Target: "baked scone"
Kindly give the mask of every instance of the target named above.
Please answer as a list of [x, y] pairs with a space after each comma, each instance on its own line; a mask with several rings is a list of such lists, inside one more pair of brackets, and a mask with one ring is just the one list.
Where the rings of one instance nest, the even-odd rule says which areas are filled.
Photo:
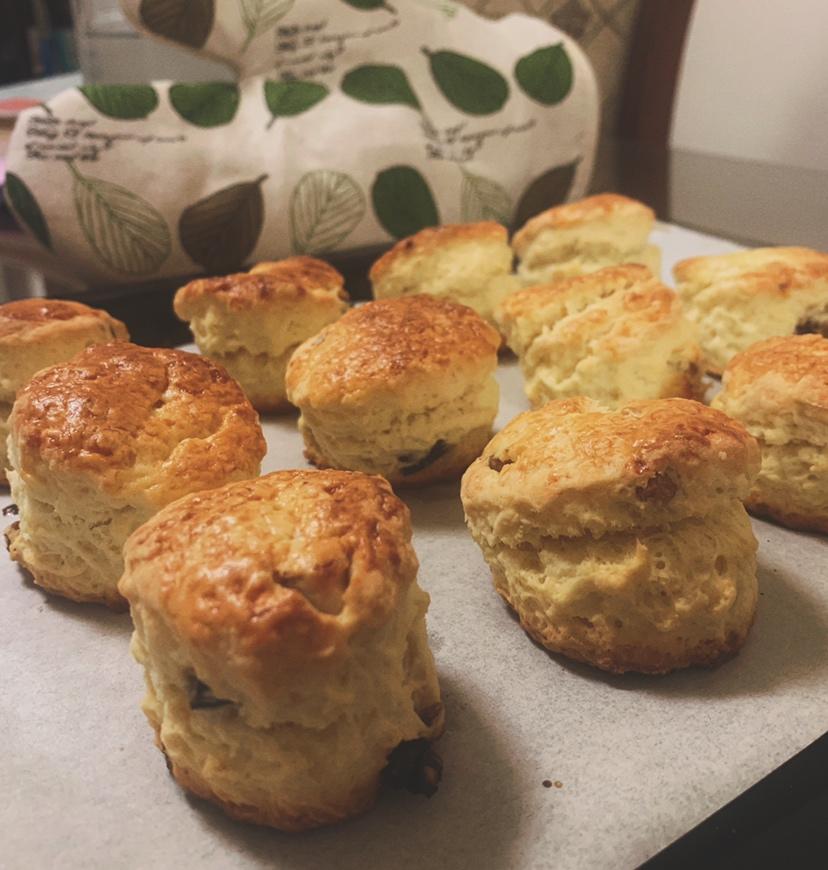
[[821, 333], [828, 336], [828, 254], [801, 247], [772, 247], [714, 256], [697, 257], [679, 262], [674, 269], [677, 290], [681, 296], [687, 316], [698, 324], [701, 343], [709, 372], [720, 375], [731, 357], [758, 341], [771, 337], [799, 333]]
[[701, 382], [702, 367], [695, 326], [683, 316], [679, 296], [659, 282], [645, 266], [628, 264], [520, 290], [506, 298], [497, 309], [497, 320], [509, 346], [519, 357], [529, 401], [536, 407], [553, 399], [583, 395], [614, 407], [628, 400], [669, 397], [699, 398], [704, 394]]
[[305, 455], [314, 465], [380, 474], [396, 485], [414, 485], [458, 477], [489, 441], [500, 395], [494, 378], [500, 335], [470, 308], [424, 294], [368, 303], [354, 309], [298, 348], [289, 364], [286, 379], [289, 400], [300, 408], [299, 427], [305, 442]]
[[128, 340], [129, 336], [125, 325], [105, 312], [76, 302], [52, 299], [31, 298], [0, 304], [0, 464], [0, 483], [5, 482], [5, 470], [8, 464], [6, 445], [8, 433], [8, 417], [17, 392], [36, 372], [51, 365], [67, 360], [86, 347], [116, 340]]
[[449, 225], [423, 229], [414, 235], [400, 241], [373, 264], [369, 273], [375, 299], [391, 298], [415, 294], [427, 294], [468, 305], [494, 326], [493, 312], [498, 302], [520, 286], [520, 281], [512, 272], [513, 257], [506, 228], [497, 222], [485, 221], [471, 224]]
[[828, 533], [828, 339], [812, 334], [770, 338], [755, 344], [731, 359], [724, 372], [722, 390], [713, 401], [713, 405], [741, 422], [759, 442], [762, 455], [761, 470], [747, 501], [751, 513], [772, 519], [791, 528]]
[[200, 351], [223, 366], [241, 385], [255, 407], [262, 412], [284, 411], [290, 407], [285, 394], [284, 378], [288, 360], [298, 345], [341, 316], [348, 307], [342, 274], [324, 262], [308, 256], [296, 256], [280, 261], [260, 263], [249, 272], [194, 280], [177, 291], [174, 301], [175, 311], [179, 318], [188, 322]]
[[515, 609], [527, 633], [550, 650], [612, 672], [662, 673], [692, 665], [712, 665], [741, 648], [753, 621], [757, 602], [756, 543], [742, 500], [750, 490], [759, 468], [759, 446], [741, 425], [720, 412], [683, 398], [635, 401], [615, 411], [584, 397], [556, 401], [518, 416], [497, 435], [463, 476], [461, 495], [468, 525], [492, 571], [496, 591]]
[[524, 284], [544, 283], [555, 279], [588, 273], [613, 265], [632, 263], [646, 265], [657, 278], [660, 274], [660, 248], [647, 242], [656, 220], [653, 210], [636, 200], [617, 194], [605, 193], [551, 208], [530, 219], [513, 237], [512, 246], [519, 261], [518, 274]]
[[124, 549], [126, 569], [118, 587], [129, 601], [135, 626], [131, 650], [145, 669], [147, 691], [143, 707], [174, 777], [185, 788], [220, 805], [232, 817], [292, 831], [333, 823], [362, 812], [373, 803], [382, 777], [401, 773], [412, 789], [432, 794], [439, 779], [439, 761], [427, 744], [443, 731], [444, 717], [436, 671], [427, 640], [425, 617], [430, 597], [419, 587], [408, 510], [382, 478], [341, 471], [291, 470], [191, 495], [165, 508], [131, 536]]
[[125, 606], [116, 588], [123, 568], [122, 547], [127, 537], [162, 506], [186, 494], [257, 475], [266, 448], [256, 413], [240, 388], [223, 369], [201, 356], [174, 350], [140, 347], [125, 342], [89, 347], [70, 360], [39, 372], [19, 392], [9, 420], [10, 493], [19, 510], [19, 521], [6, 532], [10, 556], [29, 571], [37, 584], [47, 590], [79, 602], [100, 602], [115, 608]]

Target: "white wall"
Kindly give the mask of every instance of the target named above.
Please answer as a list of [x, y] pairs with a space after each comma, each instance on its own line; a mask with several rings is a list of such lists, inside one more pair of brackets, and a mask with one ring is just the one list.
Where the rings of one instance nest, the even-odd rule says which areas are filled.
[[697, 0], [689, 31], [675, 105], [671, 142], [674, 147], [783, 164], [828, 170], [828, 0]]
[[163, 79], [183, 81], [203, 81], [233, 79], [233, 73], [226, 65], [196, 56], [186, 50], [148, 38], [136, 32], [121, 10], [118, 0], [73, 0], [75, 28], [80, 66], [86, 83], [135, 83]]

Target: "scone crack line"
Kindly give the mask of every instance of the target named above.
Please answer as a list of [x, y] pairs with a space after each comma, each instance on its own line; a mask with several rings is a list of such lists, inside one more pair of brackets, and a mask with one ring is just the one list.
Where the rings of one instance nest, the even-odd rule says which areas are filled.
[[579, 259], [605, 260], [609, 263], [614, 262], [623, 262], [628, 258], [632, 258], [642, 253], [647, 244], [629, 246], [625, 248], [619, 248], [607, 243], [580, 241], [572, 241], [540, 254], [536, 251], [532, 257], [524, 258], [524, 262], [529, 261], [529, 266], [533, 269], [547, 266], [564, 264]]
[[[510, 522], [510, 533], [497, 525], [478, 526], [477, 533], [484, 533], [490, 545], [499, 542], [515, 550], [527, 551], [580, 542], [603, 542], [612, 538], [633, 538], [650, 537], [662, 534], [672, 535], [691, 526], [709, 526], [714, 528], [722, 513], [742, 505], [741, 499], [734, 499], [720, 505], [718, 510], [712, 510], [708, 513], [688, 515], [671, 521], [653, 524], [638, 524], [632, 516], [629, 520], [629, 525], [617, 526], [591, 524], [584, 526], [581, 532], [569, 534], [550, 534], [541, 517], [536, 517], [534, 526], [527, 517], [523, 523], [514, 527]], [[479, 524], [484, 521], [482, 517], [474, 515], [474, 520]]]

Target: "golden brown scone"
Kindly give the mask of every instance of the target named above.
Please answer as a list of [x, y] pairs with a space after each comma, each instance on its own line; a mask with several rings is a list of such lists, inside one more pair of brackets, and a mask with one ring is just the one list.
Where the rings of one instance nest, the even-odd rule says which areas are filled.
[[427, 294], [468, 305], [494, 326], [493, 312], [498, 303], [521, 284], [512, 271], [513, 254], [509, 245], [507, 229], [496, 222], [484, 222], [427, 228], [399, 242], [373, 264], [370, 274], [374, 298], [379, 299], [418, 294]]
[[179, 351], [117, 343], [91, 347], [69, 361], [39, 372], [18, 394], [9, 421], [10, 484], [12, 497], [19, 509], [19, 521], [6, 533], [11, 556], [30, 572], [38, 586], [76, 601], [100, 602], [116, 608], [124, 604], [116, 588], [123, 566], [121, 550], [126, 537], [161, 507], [185, 494], [257, 475], [266, 448], [257, 415], [239, 387], [223, 369], [203, 357]]
[[764, 338], [799, 333], [828, 333], [828, 254], [801, 247], [774, 247], [750, 250], [731, 254], [692, 258], [678, 263], [674, 269], [677, 290], [682, 298], [687, 316], [698, 324], [701, 344], [710, 373], [720, 374], [732, 356]]
[[646, 267], [630, 264], [608, 268], [582, 276], [526, 288], [505, 298], [495, 315], [509, 347], [518, 355], [524, 376], [527, 396], [534, 407], [554, 399], [580, 395], [599, 400], [612, 408], [632, 399], [672, 397], [701, 398], [704, 392], [701, 383], [702, 366], [694, 326], [683, 315], [678, 295], [655, 279]]
[[[436, 671], [427, 640], [425, 617], [430, 597], [417, 584], [417, 558], [412, 547], [409, 512], [383, 479], [349, 472], [293, 470], [191, 495], [162, 510], [129, 538], [124, 549], [125, 572], [118, 588], [129, 601], [135, 626], [131, 651], [145, 669], [147, 691], [143, 706], [175, 778], [189, 790], [220, 805], [232, 817], [292, 831], [333, 823], [362, 812], [373, 803], [390, 755], [428, 753], [428, 741], [441, 735], [444, 717]], [[421, 792], [432, 793], [439, 778], [439, 760], [431, 756], [435, 766], [417, 770]]]
[[524, 284], [530, 285], [592, 272], [610, 266], [626, 263], [637, 263], [648, 267], [656, 277], [660, 275], [660, 249], [647, 241], [654, 225], [655, 215], [649, 207], [633, 199], [616, 194], [604, 193], [552, 208], [530, 219], [513, 237], [512, 246], [519, 260], [518, 275]]
[[60, 300], [31, 298], [0, 304], [0, 484], [5, 482], [5, 470], [8, 464], [6, 445], [8, 433], [8, 417], [17, 392], [36, 372], [51, 365], [67, 360], [86, 347], [116, 340], [128, 341], [129, 335], [125, 325], [105, 312], [76, 302]]
[[289, 358], [299, 344], [342, 315], [347, 308], [347, 298], [341, 273], [324, 262], [308, 256], [296, 256], [280, 261], [260, 263], [247, 273], [194, 280], [179, 290], [175, 296], [174, 307], [179, 318], [188, 322], [201, 352], [224, 366], [241, 385], [255, 407], [262, 412], [284, 411], [290, 407], [285, 394], [284, 377]]
[[286, 379], [289, 400], [301, 409], [299, 425], [305, 441], [307, 458], [317, 466], [347, 469], [382, 475], [395, 484], [412, 485], [458, 477], [488, 441], [498, 405], [499, 392], [494, 378], [500, 335], [470, 308], [426, 295], [371, 302], [354, 309], [297, 349], [289, 364]]
[[461, 492], [467, 523], [492, 570], [496, 591], [515, 609], [526, 632], [549, 649], [613, 672], [663, 673], [686, 666], [714, 664], [742, 647], [753, 621], [757, 601], [756, 542], [741, 500], [749, 493], [759, 467], [758, 444], [739, 423], [696, 402], [679, 398], [632, 402], [614, 411], [584, 397], [551, 402], [540, 409], [521, 414], [496, 436], [464, 475]]
[[828, 532], [828, 340], [819, 335], [799, 335], [772, 338], [756, 343], [731, 359], [723, 374], [723, 388], [712, 404], [741, 422], [759, 442], [762, 454], [761, 470], [746, 504], [752, 513], [772, 519], [792, 528]]

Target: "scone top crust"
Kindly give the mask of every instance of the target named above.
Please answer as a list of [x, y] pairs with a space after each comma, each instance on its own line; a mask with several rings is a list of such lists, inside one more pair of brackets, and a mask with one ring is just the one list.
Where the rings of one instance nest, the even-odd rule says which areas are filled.
[[680, 261], [674, 268], [674, 275], [682, 290], [693, 293], [718, 285], [728, 289], [735, 289], [784, 298], [799, 290], [810, 289], [815, 281], [828, 281], [828, 255], [808, 248], [800, 247], [767, 247], [727, 254], [697, 257]]
[[617, 293], [634, 292], [625, 306], [627, 313], [640, 322], [658, 322], [666, 318], [673, 319], [680, 310], [679, 300], [675, 293], [656, 279], [647, 267], [635, 264], [622, 264], [572, 278], [564, 278], [519, 290], [506, 297], [497, 309], [496, 318], [506, 330], [527, 318], [533, 321], [536, 331], [540, 331], [545, 323], [578, 313], [594, 302]]
[[498, 511], [495, 527], [505, 537], [522, 534], [518, 529], [529, 526], [542, 535], [569, 537], [655, 525], [708, 514], [727, 501], [746, 497], [759, 468], [759, 445], [740, 424], [720, 412], [688, 399], [636, 400], [613, 412], [590, 400], [582, 397], [556, 401], [518, 416], [496, 435], [463, 477], [462, 498], [467, 514], [477, 511]]
[[194, 280], [178, 290], [174, 300], [174, 308], [177, 315], [184, 320], [190, 319], [204, 304], [217, 304], [231, 311], [248, 311], [254, 309], [264, 309], [279, 305], [286, 301], [305, 299], [327, 302], [338, 300], [344, 304], [348, 299], [342, 275], [327, 263], [308, 256], [296, 256], [279, 261], [260, 263], [249, 272]]
[[508, 234], [504, 225], [491, 221], [484, 221], [467, 224], [452, 224], [426, 228], [398, 242], [372, 265], [369, 276], [373, 283], [381, 282], [387, 274], [397, 268], [400, 263], [415, 257], [426, 256], [451, 249], [468, 242], [490, 242], [505, 245], [508, 241]]
[[57, 472], [85, 478], [114, 497], [141, 499], [158, 506], [189, 492], [256, 475], [266, 448], [257, 415], [237, 383], [222, 368], [203, 357], [176, 350], [140, 347], [126, 342], [89, 347], [70, 360], [39, 372], [19, 393], [10, 418], [10, 430], [17, 445], [20, 475], [45, 479]]
[[723, 375], [723, 387], [714, 404], [751, 426], [755, 425], [766, 431], [783, 427], [786, 423], [799, 431], [798, 440], [811, 440], [815, 443], [828, 444], [828, 339], [814, 334], [770, 338], [756, 343], [735, 356], [728, 364]]
[[528, 247], [541, 233], [548, 230], [575, 229], [595, 224], [599, 222], [617, 222], [640, 225], [640, 244], [644, 245], [655, 221], [655, 214], [653, 210], [639, 201], [615, 193], [605, 193], [588, 197], [578, 201], [557, 206], [542, 212], [529, 220], [512, 238], [512, 247], [521, 258]]
[[462, 377], [482, 381], [496, 369], [500, 334], [469, 307], [426, 295], [414, 295], [370, 302], [353, 309], [300, 346], [294, 354], [288, 367], [286, 381], [290, 401], [299, 406], [321, 408], [342, 405], [356, 405], [374, 399], [378, 393], [391, 393], [429, 381]]
[[383, 478], [354, 472], [290, 470], [190, 495], [163, 509], [128, 539], [124, 551], [126, 568], [119, 589], [132, 605], [160, 614], [176, 635], [216, 668], [211, 688], [218, 691], [238, 680], [252, 693], [268, 684], [295, 681], [305, 668], [328, 665], [350, 655], [349, 643], [358, 633], [380, 629], [396, 610], [405, 591], [415, 579], [418, 565], [411, 541], [410, 513]]
[[7, 346], [49, 341], [52, 337], [70, 332], [87, 331], [100, 334], [101, 340], [127, 340], [129, 336], [125, 325], [105, 312], [74, 301], [31, 298], [0, 304], [0, 345]]

